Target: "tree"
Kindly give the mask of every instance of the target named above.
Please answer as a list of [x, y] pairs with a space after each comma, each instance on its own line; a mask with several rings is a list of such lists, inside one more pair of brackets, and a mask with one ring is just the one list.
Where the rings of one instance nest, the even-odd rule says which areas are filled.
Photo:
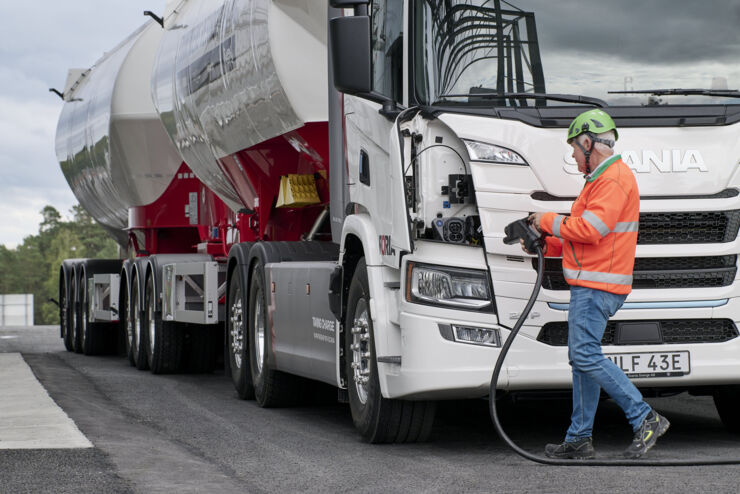
[[52, 206], [48, 205], [43, 208], [41, 212], [43, 219], [40, 225], [39, 229], [40, 233], [44, 233], [52, 231], [58, 228], [61, 220], [61, 216], [59, 212]]
[[88, 258], [105, 258], [117, 257], [117, 245], [104, 230], [104, 229], [95, 222], [90, 214], [78, 204], [69, 211], [73, 214], [73, 221], [76, 235], [80, 241], [80, 248], [75, 257]]
[[41, 212], [42, 217], [38, 235], [27, 236], [21, 245], [12, 250], [0, 245], [0, 293], [34, 293], [34, 317], [36, 324], [58, 324], [58, 307], [48, 299], [58, 299], [59, 268], [63, 259], [79, 257], [88, 258], [116, 258], [118, 251], [117, 245], [81, 206], [77, 205], [70, 211], [74, 218], [70, 221], [64, 221], [58, 211], [54, 207], [46, 205]]
[[11, 250], [0, 244], [0, 293], [3, 294], [13, 293], [13, 287], [18, 285], [21, 272], [18, 265], [17, 260], [16, 250]]

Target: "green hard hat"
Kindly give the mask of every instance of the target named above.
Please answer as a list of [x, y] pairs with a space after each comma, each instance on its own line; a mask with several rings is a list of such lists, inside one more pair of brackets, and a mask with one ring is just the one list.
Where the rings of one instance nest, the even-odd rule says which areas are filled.
[[592, 109], [578, 115], [572, 122], [568, 130], [567, 142], [569, 143], [580, 134], [587, 132], [598, 134], [613, 130], [615, 134], [615, 140], [618, 139], [618, 133], [614, 121], [607, 113], [600, 109]]

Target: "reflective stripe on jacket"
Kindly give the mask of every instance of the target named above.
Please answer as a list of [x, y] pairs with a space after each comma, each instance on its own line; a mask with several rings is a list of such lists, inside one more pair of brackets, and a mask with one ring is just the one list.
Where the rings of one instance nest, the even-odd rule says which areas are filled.
[[628, 294], [632, 287], [632, 278], [638, 231], [640, 198], [637, 184], [633, 173], [618, 155], [610, 158], [588, 178], [584, 187], [572, 206], [570, 216], [553, 213], [544, 213], [540, 223], [541, 229], [553, 236], [547, 238], [547, 257], [563, 255], [563, 274], [568, 284], [598, 289], [617, 294]]

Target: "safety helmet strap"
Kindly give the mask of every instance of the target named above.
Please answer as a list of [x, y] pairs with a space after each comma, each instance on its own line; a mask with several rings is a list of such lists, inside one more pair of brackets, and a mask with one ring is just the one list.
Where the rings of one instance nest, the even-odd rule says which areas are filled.
[[584, 132], [583, 134], [591, 140], [591, 144], [588, 150], [578, 141], [577, 137], [573, 139], [575, 143], [583, 153], [585, 157], [585, 162], [588, 173], [591, 173], [590, 158], [594, 148], [596, 142], [602, 143], [612, 148], [615, 143], [613, 140], [605, 139], [600, 138], [591, 132]]
[[580, 143], [576, 137], [573, 141], [583, 153], [585, 158], [585, 162], [587, 173], [591, 173], [590, 161], [590, 157], [593, 150], [594, 145], [594, 141], [592, 133], [583, 133], [591, 140], [591, 144], [588, 150]]
[[602, 143], [606, 145], [611, 148], [613, 148], [615, 144], [616, 143], [612, 140], [608, 139], [603, 139], [598, 137], [594, 134], [590, 132], [586, 133], [586, 134], [592, 141], [593, 142], [597, 142]]

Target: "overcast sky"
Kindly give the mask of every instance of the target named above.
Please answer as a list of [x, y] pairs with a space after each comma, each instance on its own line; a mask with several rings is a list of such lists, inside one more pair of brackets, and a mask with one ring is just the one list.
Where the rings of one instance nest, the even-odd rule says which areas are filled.
[[141, 14], [146, 9], [162, 14], [165, 0], [33, 0], [2, 0], [0, 19], [0, 243], [13, 248], [26, 236], [37, 233], [41, 210], [47, 203], [55, 207], [67, 218], [70, 207], [77, 202], [70, 190], [57, 163], [54, 148], [54, 136], [62, 102], [57, 96], [47, 91], [51, 86], [63, 90], [68, 68], [88, 68], [107, 50], [111, 48], [148, 19]]

